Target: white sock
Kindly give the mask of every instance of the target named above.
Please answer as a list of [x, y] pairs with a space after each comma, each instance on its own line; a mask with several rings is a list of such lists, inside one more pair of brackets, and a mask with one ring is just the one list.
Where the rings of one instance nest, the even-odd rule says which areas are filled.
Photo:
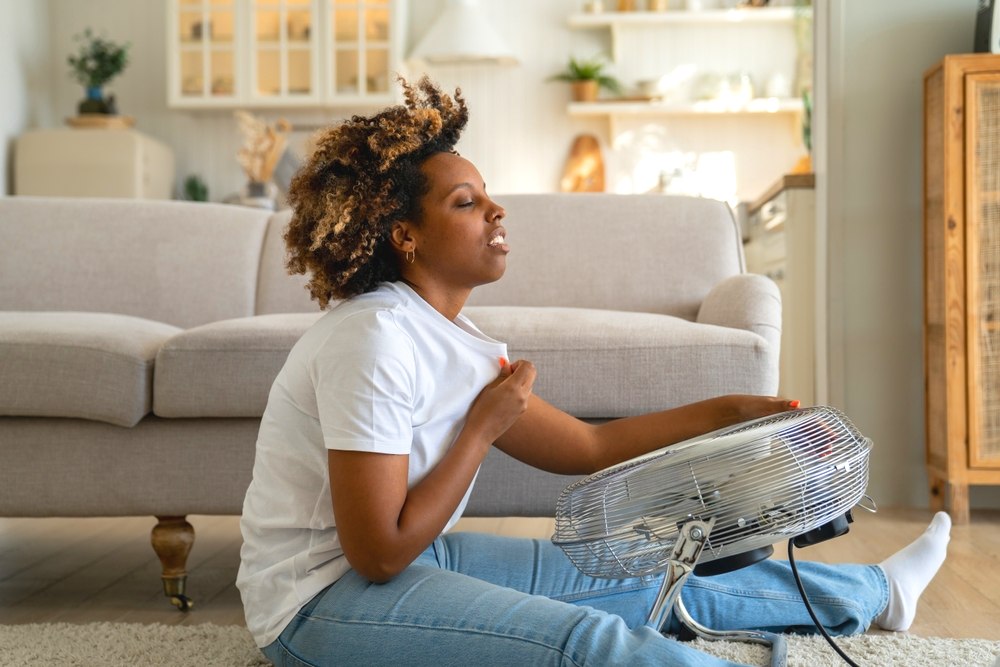
[[883, 629], [891, 631], [907, 631], [915, 617], [918, 599], [945, 560], [947, 548], [950, 537], [951, 520], [949, 515], [943, 512], [937, 512], [924, 533], [914, 541], [879, 564], [886, 576], [889, 589], [889, 600], [885, 609], [875, 620], [876, 624]]

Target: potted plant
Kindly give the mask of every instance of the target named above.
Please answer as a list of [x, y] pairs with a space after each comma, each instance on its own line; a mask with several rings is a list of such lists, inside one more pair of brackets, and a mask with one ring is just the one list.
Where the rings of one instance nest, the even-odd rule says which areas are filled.
[[103, 87], [123, 71], [128, 64], [129, 43], [119, 45], [101, 37], [95, 36], [88, 27], [83, 33], [73, 37], [75, 41], [82, 42], [76, 54], [71, 54], [67, 59], [73, 78], [86, 89], [86, 97], [78, 106], [79, 114], [90, 113], [111, 114], [116, 113], [112, 98], [104, 99]]
[[621, 82], [606, 73], [607, 62], [601, 56], [596, 56], [589, 59], [578, 59], [570, 57], [566, 67], [563, 71], [550, 77], [550, 80], [568, 81], [571, 85], [572, 96], [574, 101], [593, 101], [597, 99], [600, 89], [604, 89], [614, 94], [620, 94], [622, 90]]
[[200, 202], [208, 202], [208, 187], [199, 175], [194, 174], [187, 177], [184, 182], [184, 195], [186, 200]]

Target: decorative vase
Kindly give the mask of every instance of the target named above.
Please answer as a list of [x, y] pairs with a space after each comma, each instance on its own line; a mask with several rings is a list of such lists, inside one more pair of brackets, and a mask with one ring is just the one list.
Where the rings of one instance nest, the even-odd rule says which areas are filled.
[[599, 83], [595, 80], [583, 80], [581, 81], [575, 81], [571, 82], [571, 92], [573, 100], [579, 102], [592, 102], [597, 99], [599, 91]]
[[108, 114], [108, 108], [103, 96], [103, 91], [101, 86], [88, 86], [86, 89], [86, 97], [78, 104], [78, 112], [81, 114]]
[[800, 158], [791, 170], [790, 174], [808, 174], [813, 172], [812, 166], [811, 155], [807, 154]]
[[250, 180], [247, 183], [246, 188], [239, 201], [242, 205], [252, 207], [272, 210], [276, 210], [276, 187], [273, 183]]

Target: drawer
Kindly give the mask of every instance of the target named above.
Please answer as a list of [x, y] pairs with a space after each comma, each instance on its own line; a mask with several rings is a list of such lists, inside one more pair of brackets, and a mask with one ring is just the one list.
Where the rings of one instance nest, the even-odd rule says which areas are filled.
[[788, 209], [786, 192], [782, 191], [777, 195], [762, 206], [759, 211], [760, 224], [762, 233], [766, 234], [783, 228]]
[[758, 258], [761, 264], [766, 265], [778, 262], [784, 262], [787, 256], [786, 236], [783, 230], [763, 234], [758, 240]]

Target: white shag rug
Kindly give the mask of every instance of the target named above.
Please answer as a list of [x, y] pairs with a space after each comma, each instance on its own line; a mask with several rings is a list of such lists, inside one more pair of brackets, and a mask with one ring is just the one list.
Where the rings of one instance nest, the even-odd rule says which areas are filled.
[[[144, 667], [148, 666], [253, 667], [268, 665], [255, 646], [247, 630], [240, 626], [222, 626], [207, 624], [184, 626], [95, 623], [82, 625], [64, 624], [36, 624], [0, 626], [0, 665], [21, 667], [60, 666]], [[1000, 654], [1000, 640], [922, 638], [904, 634], [871, 634], [838, 639], [838, 643], [856, 662], [867, 667], [940, 667], [944, 665], [961, 665], [965, 667], [993, 667]], [[791, 636], [788, 640], [788, 667], [832, 667], [844, 664], [822, 638]], [[697, 640], [693, 645], [704, 651], [733, 662], [764, 667], [770, 665], [768, 648], [748, 644]]]

